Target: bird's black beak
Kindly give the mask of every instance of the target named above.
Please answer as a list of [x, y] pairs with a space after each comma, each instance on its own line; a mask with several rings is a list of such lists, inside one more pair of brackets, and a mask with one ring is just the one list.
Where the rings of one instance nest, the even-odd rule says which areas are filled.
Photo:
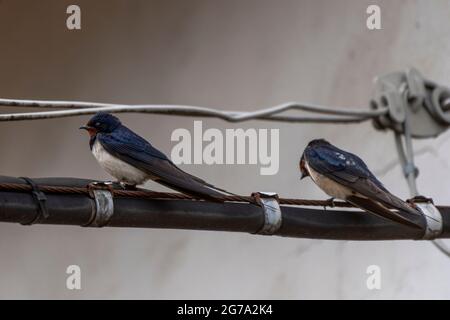
[[299, 165], [300, 170], [301, 174], [300, 180], [304, 179], [305, 177], [309, 176], [309, 174], [306, 168], [304, 156], [302, 155]]
[[86, 125], [88, 126], [82, 126], [78, 129], [83, 129], [87, 131], [91, 137], [95, 136], [97, 133], [97, 129], [93, 127]]

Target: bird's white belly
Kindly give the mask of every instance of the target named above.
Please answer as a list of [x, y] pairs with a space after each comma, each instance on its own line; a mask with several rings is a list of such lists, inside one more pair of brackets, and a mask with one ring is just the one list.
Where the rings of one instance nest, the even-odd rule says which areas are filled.
[[349, 196], [354, 194], [351, 189], [338, 183], [335, 181], [317, 172], [308, 165], [306, 160], [306, 167], [311, 177], [316, 184], [326, 193], [330, 196], [334, 198], [345, 200]]
[[113, 156], [106, 151], [97, 139], [94, 144], [92, 149], [92, 153], [99, 163], [105, 170], [119, 181], [130, 184], [141, 184], [148, 180], [149, 176], [144, 172]]

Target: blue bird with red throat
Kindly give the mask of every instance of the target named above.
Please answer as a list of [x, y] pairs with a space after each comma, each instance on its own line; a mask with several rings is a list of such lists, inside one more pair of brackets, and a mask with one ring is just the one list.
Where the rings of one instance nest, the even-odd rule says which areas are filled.
[[164, 154], [153, 146], [147, 141], [122, 124], [118, 118], [108, 113], [100, 112], [91, 118], [86, 126], [79, 127], [88, 131], [90, 136], [89, 145], [94, 156], [104, 170], [113, 176], [122, 186], [131, 187], [142, 184], [148, 180], [153, 180], [165, 186], [196, 198], [218, 202], [222, 201], [223, 193], [231, 194], [204, 181], [180, 169]]
[[415, 228], [423, 228], [407, 216], [421, 215], [417, 210], [388, 191], [383, 185], [368, 168], [361, 158], [356, 155], [340, 149], [323, 139], [317, 139], [310, 142], [305, 149], [300, 160], [300, 170], [303, 178], [309, 175], [316, 185], [320, 187], [323, 191], [332, 197], [344, 200], [364, 210], [387, 219]]

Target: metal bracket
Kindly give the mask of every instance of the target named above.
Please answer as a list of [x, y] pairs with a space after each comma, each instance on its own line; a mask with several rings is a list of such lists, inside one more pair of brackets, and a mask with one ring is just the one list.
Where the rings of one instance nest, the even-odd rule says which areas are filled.
[[[426, 138], [435, 137], [445, 131], [450, 124], [450, 114], [446, 114], [446, 110], [442, 106], [442, 97], [450, 95], [447, 89], [426, 80], [416, 69], [412, 68], [405, 71], [394, 72], [375, 78], [375, 91], [373, 99], [370, 106], [374, 109], [388, 108], [388, 113], [374, 119], [374, 125], [378, 130], [391, 129], [398, 133], [404, 134], [404, 128], [403, 124], [408, 116], [410, 124], [411, 136], [415, 138]], [[407, 93], [407, 98], [403, 97], [405, 90]]]
[[281, 226], [282, 222], [282, 216], [281, 211], [278, 200], [278, 194], [270, 192], [257, 192], [252, 194], [258, 204], [262, 207], [264, 215], [264, 224], [261, 229], [256, 232], [256, 234], [267, 235], [273, 235], [278, 231]]
[[82, 226], [86, 227], [102, 227], [107, 225], [114, 212], [113, 191], [113, 182], [93, 182], [88, 185], [89, 194], [95, 200], [95, 205], [92, 212], [91, 217], [87, 223]]
[[422, 238], [424, 240], [431, 240], [435, 239], [442, 233], [443, 229], [443, 223], [442, 216], [438, 209], [434, 206], [433, 199], [420, 196], [412, 199], [411, 200], [414, 204], [420, 211], [423, 214], [426, 221], [426, 226], [424, 234]]

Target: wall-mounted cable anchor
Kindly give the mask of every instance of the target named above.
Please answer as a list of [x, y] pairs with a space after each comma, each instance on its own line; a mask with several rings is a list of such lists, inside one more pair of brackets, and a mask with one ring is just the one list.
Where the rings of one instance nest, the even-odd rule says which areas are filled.
[[46, 204], [47, 198], [44, 193], [40, 190], [38, 186], [32, 179], [25, 177], [20, 177], [20, 179], [23, 179], [32, 189], [31, 194], [37, 205], [37, 211], [35, 216], [31, 219], [27, 221], [21, 222], [22, 225], [31, 225], [39, 222], [48, 218], [49, 216], [48, 210]]
[[261, 229], [256, 232], [256, 234], [267, 235], [272, 235], [276, 233], [281, 226], [282, 222], [282, 216], [281, 211], [278, 200], [278, 194], [271, 192], [257, 192], [252, 194], [258, 204], [262, 207], [264, 216], [264, 224]]
[[[375, 78], [375, 94], [370, 106], [375, 110], [387, 108], [388, 112], [373, 119], [375, 128], [381, 130], [390, 129], [394, 131], [396, 145], [400, 161], [412, 197], [419, 195], [416, 180], [420, 170], [414, 165], [413, 138], [430, 138], [435, 137], [447, 130], [450, 125], [450, 89], [424, 78], [416, 69], [412, 68], [405, 71], [394, 72]], [[429, 198], [422, 201], [414, 201], [417, 208], [423, 213], [426, 223], [423, 239], [430, 240], [434, 239], [442, 233], [443, 223], [441, 214]], [[450, 251], [445, 245], [434, 240], [433, 244], [449, 257]]]
[[113, 182], [92, 182], [86, 187], [88, 188], [90, 197], [94, 200], [95, 204], [93, 208], [91, 216], [88, 222], [82, 226], [87, 227], [103, 227], [108, 223], [114, 212], [113, 191]]
[[[399, 134], [405, 134], [404, 124], [407, 118], [410, 124], [410, 135], [414, 138], [425, 138], [436, 137], [447, 129], [450, 125], [450, 113], [448, 112], [450, 108], [450, 90], [429, 80], [424, 78], [416, 69], [412, 68], [405, 71], [394, 72], [375, 78], [375, 89], [374, 96], [371, 102], [371, 106], [373, 110], [379, 110], [388, 109], [387, 113], [374, 118], [374, 127], [379, 130], [390, 129]], [[405, 91], [407, 93], [405, 98], [404, 96]]]
[[443, 223], [442, 216], [439, 210], [435, 206], [431, 198], [427, 198], [423, 196], [417, 196], [412, 199], [408, 200], [413, 203], [414, 203], [415, 207], [422, 213], [424, 217], [426, 222], [426, 226], [424, 234], [422, 238], [424, 240], [431, 240], [435, 239], [439, 237], [443, 230]]

